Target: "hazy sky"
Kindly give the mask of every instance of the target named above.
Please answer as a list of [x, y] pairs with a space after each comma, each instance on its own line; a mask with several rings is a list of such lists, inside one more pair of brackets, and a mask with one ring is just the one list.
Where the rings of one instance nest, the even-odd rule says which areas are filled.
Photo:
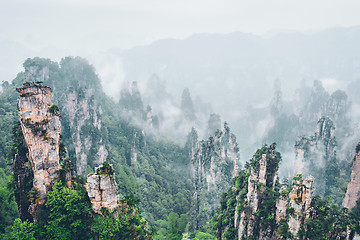
[[86, 52], [104, 49], [111, 47], [122, 48], [127, 48], [141, 44], [146, 44], [161, 38], [184, 38], [195, 33], [207, 32], [214, 33], [226, 33], [237, 31], [264, 34], [274, 30], [315, 30], [338, 26], [347, 26], [360, 25], [360, 0], [354, 0], [197, 0], [86, 0], [0, 0], [0, 40], [15, 40], [33, 49], [48, 47], [61, 51], [65, 49], [78, 49]]

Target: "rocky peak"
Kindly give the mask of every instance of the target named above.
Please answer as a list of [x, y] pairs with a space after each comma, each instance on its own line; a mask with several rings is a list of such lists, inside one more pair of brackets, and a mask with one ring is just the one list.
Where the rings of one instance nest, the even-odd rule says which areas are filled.
[[23, 87], [15, 89], [21, 94], [18, 101], [18, 107], [21, 127], [26, 145], [28, 149], [28, 156], [34, 176], [33, 183], [34, 189], [38, 194], [38, 196], [32, 205], [31, 213], [35, 215], [35, 209], [37, 206], [45, 203], [47, 193], [58, 178], [58, 170], [61, 168], [59, 162], [59, 141], [61, 129], [59, 110], [56, 105], [52, 105], [52, 92], [51, 88], [30, 82], [25, 82]]
[[[235, 214], [235, 220], [234, 218], [235, 226], [238, 231], [238, 237], [239, 239], [252, 237], [260, 239], [266, 239], [271, 236], [272, 229], [264, 229], [260, 231], [260, 220], [255, 213], [269, 210], [264, 209], [264, 203], [263, 203], [268, 196], [269, 191], [273, 191], [277, 182], [277, 175], [278, 165], [281, 159], [281, 157], [279, 153], [275, 151], [275, 144], [269, 146], [265, 146], [257, 151], [253, 157], [247, 165], [250, 172], [247, 182], [247, 192], [244, 203], [237, 205], [236, 210], [243, 209], [239, 214]], [[272, 213], [274, 218], [275, 213]]]
[[[190, 156], [192, 156], [191, 163], [191, 169], [194, 192], [191, 209], [192, 219], [191, 227], [194, 229], [199, 229], [199, 226], [205, 225], [205, 221], [210, 220], [211, 213], [216, 207], [219, 202], [220, 194], [230, 186], [230, 181], [237, 173], [239, 162], [239, 151], [235, 135], [232, 134], [227, 124], [224, 124], [224, 129], [216, 132], [214, 136], [210, 136], [207, 140], [197, 141], [197, 135], [195, 130], [193, 129], [188, 138], [187, 144]], [[201, 223], [197, 221], [204, 221]]]
[[[335, 127], [333, 123], [330, 119], [326, 117], [322, 117], [318, 122], [316, 131], [314, 135], [307, 137], [302, 136], [296, 141], [295, 148], [295, 163], [294, 174], [301, 174], [312, 175], [320, 179], [322, 175], [324, 175], [326, 170], [330, 169], [337, 170], [336, 150]], [[322, 195], [328, 192], [330, 186], [335, 183], [328, 181], [326, 182], [318, 181], [315, 184], [316, 193]]]
[[109, 211], [113, 213], [115, 211], [120, 208], [119, 201], [119, 197], [117, 194], [117, 186], [112, 165], [106, 161], [100, 166], [95, 169], [95, 174], [89, 174], [87, 178], [86, 187], [90, 201], [92, 205], [92, 208], [95, 213], [101, 214], [101, 208], [106, 207]]
[[[257, 170], [251, 167], [251, 172], [248, 181], [248, 188], [246, 200], [247, 205], [251, 208], [251, 214], [247, 216], [248, 221], [244, 221], [246, 213], [245, 212], [241, 214], [242, 218], [240, 222], [239, 232], [238, 234], [240, 239], [244, 234], [247, 236], [251, 236], [254, 230], [255, 226], [255, 217], [254, 213], [258, 210], [259, 202], [261, 196], [264, 192], [265, 188], [262, 187], [266, 185], [266, 175], [267, 171], [266, 164], [266, 159], [267, 155], [262, 153], [262, 157], [259, 161], [259, 167]], [[244, 223], [248, 224], [247, 225], [247, 232], [245, 233], [243, 232], [245, 228]]]

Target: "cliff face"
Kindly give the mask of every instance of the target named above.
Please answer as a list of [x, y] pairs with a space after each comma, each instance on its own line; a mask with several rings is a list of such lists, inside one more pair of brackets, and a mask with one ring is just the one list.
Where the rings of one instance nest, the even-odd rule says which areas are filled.
[[20, 118], [21, 127], [28, 150], [28, 155], [34, 175], [33, 185], [38, 194], [36, 201], [32, 205], [31, 213], [33, 214], [37, 205], [41, 205], [45, 203], [47, 193], [58, 178], [58, 170], [61, 168], [59, 162], [59, 142], [61, 126], [59, 113], [57, 107], [52, 106], [52, 92], [51, 88], [32, 83], [26, 82], [22, 88], [16, 88], [20, 95], [18, 102], [18, 107]]
[[[76, 164], [77, 174], [84, 175], [87, 169], [87, 165], [90, 163], [89, 154], [92, 159], [91, 165], [98, 165], [105, 161], [108, 154], [100, 134], [102, 125], [101, 122], [101, 115], [102, 111], [101, 107], [97, 105], [96, 101], [93, 100], [95, 89], [85, 89], [82, 96], [79, 96], [79, 93], [75, 91], [68, 92], [67, 97], [67, 102], [63, 106], [64, 111], [68, 114], [71, 137], [75, 148], [76, 160], [77, 158]], [[92, 130], [93, 131], [98, 134], [92, 135]], [[97, 151], [93, 149], [97, 147]], [[95, 145], [95, 140], [98, 143]]]
[[220, 194], [228, 188], [231, 178], [237, 175], [239, 160], [239, 150], [237, 145], [236, 138], [231, 132], [227, 124], [225, 124], [223, 131], [219, 130], [206, 141], [197, 142], [197, 134], [192, 132], [192, 139], [188, 140], [190, 154], [192, 158], [191, 163], [191, 169], [193, 185], [194, 190], [191, 209], [192, 219], [191, 227], [194, 229], [198, 229], [202, 226], [204, 226], [206, 221], [209, 221], [211, 212], [214, 211], [219, 202]]
[[76, 159], [76, 169], [78, 174], [85, 176], [88, 164], [92, 168], [105, 161], [108, 154], [104, 142], [102, 134], [102, 117], [101, 119], [102, 109], [98, 100], [102, 91], [100, 81], [94, 72], [94, 70], [84, 59], [67, 57], [61, 60], [60, 65], [47, 59], [28, 59], [24, 64], [26, 78], [35, 81], [42, 81], [54, 90], [53, 100], [59, 107], [63, 116], [63, 130], [62, 132], [64, 144], [68, 147], [67, 151], [72, 158]]
[[352, 166], [351, 179], [350, 183], [348, 184], [347, 189], [344, 200], [343, 201], [343, 206], [350, 209], [350, 210], [357, 206], [357, 202], [360, 198], [360, 152], [357, 152]]
[[117, 194], [117, 186], [113, 172], [112, 166], [106, 162], [99, 167], [95, 168], [95, 174], [88, 175], [87, 180], [86, 187], [88, 194], [90, 200], [92, 204], [92, 208], [95, 213], [101, 214], [101, 208], [104, 207], [109, 208], [110, 212], [114, 212], [115, 210], [119, 209], [119, 198]]
[[[309, 209], [311, 205], [313, 187], [314, 177], [308, 175], [304, 180], [295, 178], [293, 182], [293, 186], [291, 191], [288, 197], [290, 200], [287, 206], [290, 211], [292, 212], [289, 216], [287, 220], [288, 226], [289, 226], [289, 230], [293, 236], [296, 236], [302, 224], [304, 219], [309, 217]], [[277, 206], [278, 210], [280, 206]]]
[[[253, 168], [248, 179], [248, 188], [246, 200], [248, 206], [250, 210], [250, 214], [248, 213], [242, 212], [240, 221], [235, 219], [235, 221], [240, 223], [238, 235], [240, 239], [243, 235], [248, 236], [252, 236], [256, 226], [256, 222], [254, 213], [258, 210], [259, 203], [262, 199], [265, 188], [262, 186], [266, 186], [266, 175], [267, 171], [266, 164], [266, 159], [267, 155], [263, 153], [259, 163], [259, 170], [255, 172]], [[244, 233], [245, 228], [248, 230]]]

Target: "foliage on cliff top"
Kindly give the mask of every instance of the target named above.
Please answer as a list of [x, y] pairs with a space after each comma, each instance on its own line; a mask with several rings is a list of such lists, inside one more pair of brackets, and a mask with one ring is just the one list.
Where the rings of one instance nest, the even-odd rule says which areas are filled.
[[108, 161], [104, 161], [106, 162], [103, 162], [101, 166], [97, 169], [97, 174], [100, 175], [113, 175], [114, 173], [114, 171], [112, 166]]
[[250, 160], [246, 163], [245, 168], [248, 169], [252, 168], [255, 172], [258, 172], [260, 167], [259, 161], [262, 159], [262, 155], [265, 154], [266, 156], [266, 184], [268, 187], [272, 187], [272, 181], [274, 176], [277, 172], [279, 168], [279, 164], [281, 163], [282, 157], [281, 159], [281, 154], [277, 151], [276, 150], [276, 143], [273, 143], [269, 146], [266, 144], [263, 145], [263, 147], [258, 149]]
[[37, 66], [39, 67], [48, 66], [55, 63], [53, 62], [49, 59], [42, 58], [38, 57], [33, 57], [35, 58], [27, 58], [23, 64], [23, 65], [25, 69], [31, 66]]

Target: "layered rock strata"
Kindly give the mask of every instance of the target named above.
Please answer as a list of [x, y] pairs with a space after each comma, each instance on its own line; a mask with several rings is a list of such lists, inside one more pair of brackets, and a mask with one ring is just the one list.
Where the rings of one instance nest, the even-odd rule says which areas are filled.
[[30, 82], [25, 82], [23, 87], [15, 89], [21, 94], [18, 101], [18, 107], [20, 118], [21, 127], [26, 145], [28, 149], [28, 156], [34, 176], [33, 183], [34, 189], [38, 194], [36, 201], [32, 205], [30, 213], [34, 214], [36, 206], [44, 204], [46, 200], [46, 195], [54, 183], [58, 178], [58, 170], [61, 168], [59, 162], [59, 142], [61, 127], [60, 117], [57, 107], [52, 105], [52, 92], [51, 88]]

